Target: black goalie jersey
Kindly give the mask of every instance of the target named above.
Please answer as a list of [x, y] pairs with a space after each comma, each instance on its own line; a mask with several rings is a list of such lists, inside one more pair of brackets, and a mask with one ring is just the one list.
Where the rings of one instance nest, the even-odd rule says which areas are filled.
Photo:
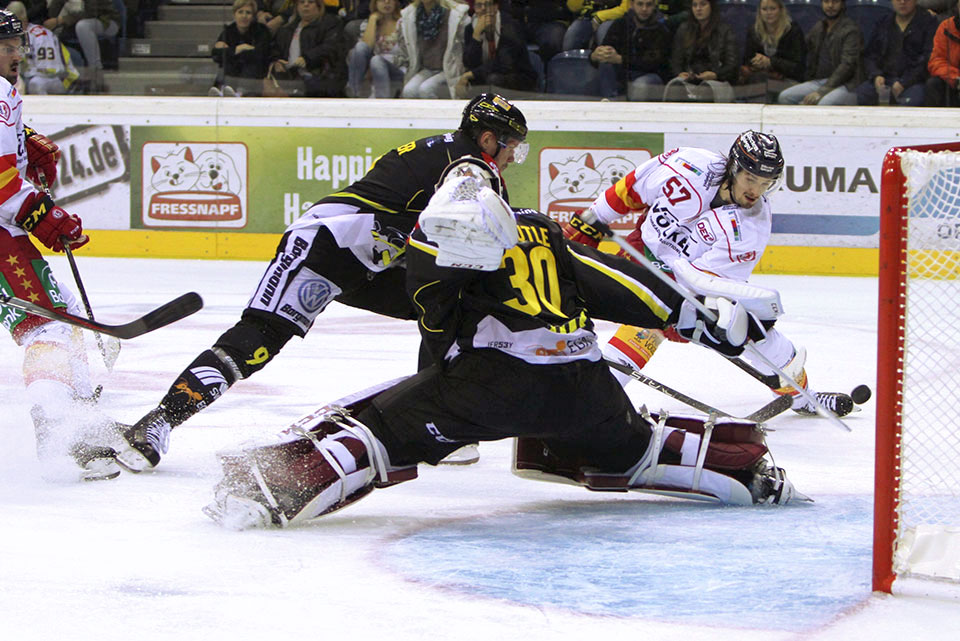
[[671, 322], [682, 301], [679, 294], [633, 262], [564, 239], [560, 226], [540, 213], [530, 210], [517, 210], [519, 243], [505, 252], [499, 269], [491, 272], [436, 266], [436, 248], [417, 227], [409, 239], [407, 251], [407, 288], [417, 310], [421, 334], [436, 361], [452, 358], [464, 350], [495, 349], [533, 364], [559, 363], [582, 359], [598, 362], [602, 357], [591, 317], [644, 327], [661, 328]]

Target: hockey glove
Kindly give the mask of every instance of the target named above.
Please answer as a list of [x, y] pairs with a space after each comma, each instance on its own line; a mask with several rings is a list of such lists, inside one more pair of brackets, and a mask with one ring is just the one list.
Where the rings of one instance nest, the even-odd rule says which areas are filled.
[[563, 228], [564, 236], [569, 240], [597, 248], [602, 240], [612, 233], [609, 227], [598, 220], [593, 210], [588, 208], [574, 215], [571, 219]]
[[57, 178], [58, 164], [61, 154], [59, 147], [50, 139], [31, 128], [24, 126], [25, 143], [28, 160], [26, 175], [29, 181], [46, 189], [53, 186]]
[[698, 297], [714, 314], [716, 320], [712, 321], [708, 319], [687, 300], [681, 306], [676, 328], [680, 335], [689, 340], [719, 352], [728, 357], [737, 357], [744, 351], [743, 345], [748, 338], [761, 339], [763, 334], [759, 321], [741, 305], [724, 298], [706, 298]]
[[64, 250], [64, 242], [68, 242], [73, 249], [78, 248], [87, 243], [90, 239], [83, 234], [82, 225], [79, 217], [70, 214], [55, 204], [48, 194], [36, 193], [29, 196], [22, 205], [15, 219], [17, 224], [26, 231], [30, 232], [45, 246], [53, 251], [60, 252]]
[[435, 194], [419, 217], [419, 225], [429, 240], [437, 244], [438, 249], [436, 262], [439, 266], [491, 271], [499, 268], [504, 250], [514, 246], [518, 240], [518, 232], [513, 210], [498, 194], [471, 177], [461, 177], [445, 183]]

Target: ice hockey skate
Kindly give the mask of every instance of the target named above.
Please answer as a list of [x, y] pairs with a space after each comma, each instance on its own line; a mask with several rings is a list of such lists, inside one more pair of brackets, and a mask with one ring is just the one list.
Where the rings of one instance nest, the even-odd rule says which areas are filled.
[[121, 440], [116, 457], [117, 462], [124, 468], [131, 472], [137, 473], [154, 468], [161, 461], [161, 455], [166, 453], [168, 449], [171, 424], [165, 410], [162, 406], [154, 409], [132, 426], [121, 425], [119, 429], [119, 436]]
[[91, 422], [90, 417], [78, 412], [73, 421], [51, 420], [40, 406], [35, 406], [30, 410], [36, 436], [37, 455], [41, 468], [41, 477], [52, 482], [63, 482], [108, 480], [118, 477], [121, 471], [115, 459], [116, 451], [106, 443], [110, 441], [114, 426], [113, 422], [98, 416], [97, 421]]
[[[850, 395], [845, 393], [817, 392], [814, 395], [819, 403], [826, 409], [834, 414], [838, 417], [844, 417], [854, 411], [855, 405]], [[817, 413], [814, 407], [809, 403], [793, 407], [793, 411], [804, 416], [816, 416]]]

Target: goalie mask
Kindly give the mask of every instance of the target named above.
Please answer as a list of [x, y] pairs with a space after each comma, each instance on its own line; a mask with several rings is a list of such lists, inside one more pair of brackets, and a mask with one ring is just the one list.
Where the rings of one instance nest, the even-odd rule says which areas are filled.
[[523, 163], [529, 150], [529, 145], [524, 142], [528, 132], [525, 118], [518, 108], [500, 95], [492, 93], [482, 93], [470, 101], [464, 108], [459, 130], [475, 141], [487, 129], [495, 134], [499, 148], [506, 148], [512, 139], [519, 142], [514, 151], [514, 160], [519, 164]]
[[738, 137], [730, 149], [727, 166], [727, 180], [732, 181], [736, 171], [746, 171], [758, 177], [771, 180], [773, 184], [767, 189], [767, 193], [779, 188], [783, 174], [784, 160], [778, 140], [771, 134], [751, 130], [743, 133]]
[[435, 190], [439, 190], [441, 186], [449, 180], [467, 176], [475, 179], [483, 186], [489, 187], [499, 196], [503, 196], [502, 184], [499, 174], [491, 169], [484, 161], [472, 156], [463, 156], [447, 165], [443, 171], [436, 185]]

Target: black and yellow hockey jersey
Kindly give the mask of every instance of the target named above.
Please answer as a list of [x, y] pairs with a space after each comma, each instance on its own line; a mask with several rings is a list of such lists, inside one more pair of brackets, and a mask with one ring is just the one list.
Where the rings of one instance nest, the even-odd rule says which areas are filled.
[[461, 351], [495, 349], [534, 364], [559, 363], [582, 359], [597, 361], [602, 358], [592, 318], [602, 319], [643, 327], [662, 328], [673, 320], [682, 301], [681, 296], [638, 264], [564, 239], [560, 226], [534, 210], [516, 210], [519, 243], [505, 252], [499, 270], [488, 272], [436, 266], [437, 245], [427, 240], [419, 226], [409, 238], [407, 250], [407, 289], [417, 310], [421, 334], [435, 361], [452, 358]]

